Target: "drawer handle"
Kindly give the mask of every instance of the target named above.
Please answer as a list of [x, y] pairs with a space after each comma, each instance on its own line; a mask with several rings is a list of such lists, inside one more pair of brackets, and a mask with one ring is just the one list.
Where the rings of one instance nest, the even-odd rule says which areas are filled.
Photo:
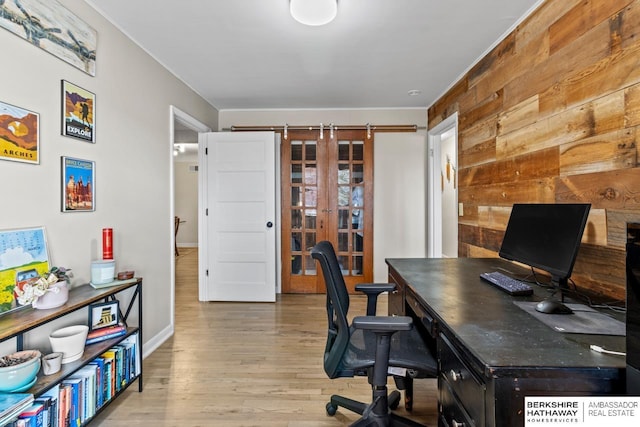
[[452, 369], [450, 372], [450, 376], [453, 382], [461, 381], [463, 378], [462, 373], [460, 372], [456, 372], [456, 371]]
[[456, 421], [457, 420], [452, 420], [452, 427], [465, 427], [465, 423], [461, 423]]

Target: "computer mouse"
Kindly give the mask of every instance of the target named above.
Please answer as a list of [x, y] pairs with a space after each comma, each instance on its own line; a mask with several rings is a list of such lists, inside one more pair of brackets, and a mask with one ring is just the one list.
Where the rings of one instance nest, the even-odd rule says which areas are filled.
[[543, 300], [536, 305], [535, 309], [539, 312], [547, 314], [571, 314], [574, 312], [569, 307], [562, 303], [558, 301], [554, 300]]

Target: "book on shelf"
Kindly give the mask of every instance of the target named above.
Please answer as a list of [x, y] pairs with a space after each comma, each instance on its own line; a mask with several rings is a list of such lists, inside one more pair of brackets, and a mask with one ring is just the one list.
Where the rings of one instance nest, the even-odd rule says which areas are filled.
[[[43, 410], [42, 413], [42, 423], [43, 427], [52, 427], [52, 400], [50, 396], [44, 396], [34, 399], [34, 403], [42, 405]], [[57, 418], [57, 413], [56, 416]]]
[[112, 327], [104, 328], [96, 331], [95, 335], [93, 331], [87, 335], [86, 345], [94, 344], [100, 342], [114, 338], [125, 335], [127, 331], [125, 326], [116, 326]]
[[0, 425], [5, 425], [17, 417], [21, 413], [31, 406], [34, 400], [33, 394], [23, 393], [0, 393]]
[[67, 386], [70, 391], [67, 397], [69, 398], [67, 402], [69, 407], [69, 418], [67, 421], [69, 426], [79, 426], [81, 423], [81, 402], [80, 398], [82, 390], [82, 380], [78, 378], [67, 378], [62, 381], [63, 385]]
[[59, 414], [58, 423], [60, 427], [65, 427], [69, 426], [70, 410], [71, 386], [63, 384], [59, 384], [59, 393], [58, 408]]
[[119, 325], [110, 326], [93, 330], [88, 332], [87, 337], [88, 338], [92, 338], [100, 336], [107, 335], [111, 334], [115, 332], [126, 331], [126, 326], [125, 326], [121, 324], [117, 324]]
[[95, 396], [95, 407], [96, 409], [100, 408], [103, 404], [103, 399], [104, 381], [103, 377], [104, 373], [104, 359], [98, 357], [88, 364], [88, 366], [94, 366], [96, 370], [95, 387], [96, 385]]
[[56, 385], [41, 395], [38, 400], [42, 399], [46, 401], [48, 400], [48, 408], [45, 404], [45, 410], [47, 411], [47, 415], [48, 427], [65, 427], [60, 425], [59, 424], [59, 411], [58, 407], [59, 395], [59, 385]]
[[31, 427], [44, 427], [43, 420], [44, 405], [34, 402], [33, 404], [19, 415], [19, 419], [28, 420], [28, 425]]

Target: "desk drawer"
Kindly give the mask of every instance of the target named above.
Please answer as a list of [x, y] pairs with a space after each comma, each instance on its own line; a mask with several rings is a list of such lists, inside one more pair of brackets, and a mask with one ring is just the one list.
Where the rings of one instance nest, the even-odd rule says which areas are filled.
[[440, 381], [447, 383], [466, 411], [471, 417], [475, 421], [475, 425], [480, 426], [484, 425], [486, 384], [479, 378], [472, 371], [464, 361], [458, 352], [444, 335], [440, 333], [440, 338], [438, 341], [438, 353], [440, 364]]
[[446, 382], [439, 385], [439, 406], [440, 426], [453, 427], [477, 427], [477, 425], [471, 417], [466, 412], [463, 405], [460, 403], [452, 392], [448, 384]]
[[437, 338], [437, 327], [436, 322], [432, 316], [424, 310], [422, 306], [411, 292], [407, 292], [405, 297], [407, 306], [410, 308], [420, 321], [432, 338]]

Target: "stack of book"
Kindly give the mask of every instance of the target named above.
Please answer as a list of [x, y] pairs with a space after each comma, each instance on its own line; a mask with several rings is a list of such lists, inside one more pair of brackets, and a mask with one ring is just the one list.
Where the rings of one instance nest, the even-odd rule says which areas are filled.
[[126, 327], [123, 325], [113, 325], [115, 326], [106, 327], [90, 331], [87, 336], [86, 343], [87, 345], [96, 343], [121, 336], [126, 334]]
[[0, 393], [0, 426], [4, 426], [15, 419], [32, 405], [34, 398], [33, 394], [21, 393]]

